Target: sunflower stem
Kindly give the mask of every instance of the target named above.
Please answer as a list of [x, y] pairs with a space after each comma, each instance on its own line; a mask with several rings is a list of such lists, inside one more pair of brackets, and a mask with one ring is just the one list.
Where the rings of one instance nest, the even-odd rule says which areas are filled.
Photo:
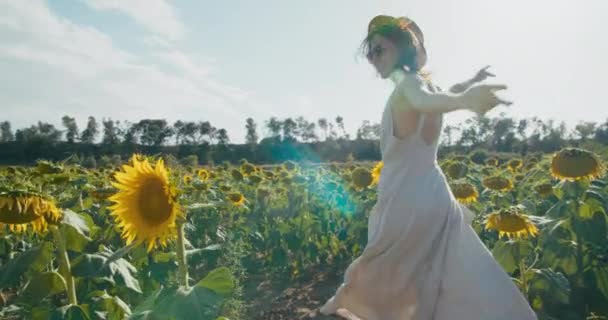
[[523, 260], [520, 256], [519, 266], [520, 270], [520, 274], [522, 289], [523, 293], [527, 300], [528, 298], [529, 300], [528, 293], [528, 287], [526, 275], [527, 270], [525, 265], [524, 258]]
[[65, 243], [65, 239], [59, 228], [55, 227], [51, 228], [57, 247], [58, 251], [59, 271], [66, 281], [67, 291], [69, 303], [73, 305], [78, 305], [76, 292], [74, 279], [71, 273], [71, 268], [69, 258], [67, 252]]
[[188, 286], [188, 277], [187, 258], [185, 252], [185, 245], [184, 224], [179, 221], [177, 228], [177, 245], [178, 279], [178, 283], [183, 286], [187, 288]]

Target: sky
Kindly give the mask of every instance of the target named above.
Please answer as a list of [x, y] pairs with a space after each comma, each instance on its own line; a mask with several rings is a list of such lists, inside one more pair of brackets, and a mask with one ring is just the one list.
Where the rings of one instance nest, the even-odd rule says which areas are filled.
[[[469, 78], [486, 65], [498, 76], [489, 82], [507, 84], [509, 88], [502, 96], [515, 102], [511, 107], [499, 107], [487, 114], [491, 117], [502, 112], [517, 118], [532, 116], [566, 122], [570, 128], [580, 121], [605, 122], [608, 118], [605, 94], [608, 51], [608, 0], [509, 0], [409, 0], [313, 0], [219, 1], [197, 0], [0, 0], [0, 121], [10, 120], [14, 130], [44, 121], [60, 126], [63, 115], [75, 116], [82, 130], [89, 116], [135, 122], [144, 118], [211, 122], [216, 128], [226, 128], [233, 144], [244, 142], [246, 118], [251, 117], [258, 123], [258, 134], [265, 136], [264, 122], [272, 116], [280, 118], [304, 116], [307, 120], [343, 116], [346, 130], [352, 137], [365, 119], [378, 123], [392, 85], [389, 80], [381, 80], [366, 60], [357, 54], [370, 19], [379, 13], [413, 18], [424, 32], [429, 59], [427, 67], [437, 85], [445, 88]], [[446, 116], [447, 124], [457, 124], [472, 116], [469, 111], [457, 111]]]

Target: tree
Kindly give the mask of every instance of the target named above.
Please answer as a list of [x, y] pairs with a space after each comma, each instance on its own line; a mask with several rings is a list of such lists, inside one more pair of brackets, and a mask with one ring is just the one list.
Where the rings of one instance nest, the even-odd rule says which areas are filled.
[[608, 144], [608, 119], [606, 119], [606, 121], [602, 124], [597, 127], [595, 131], [594, 138], [597, 141], [601, 143]]
[[286, 141], [296, 141], [295, 136], [298, 134], [297, 129], [297, 123], [291, 118], [287, 118], [283, 121], [282, 125], [283, 133], [283, 140]]
[[184, 124], [185, 123], [180, 120], [179, 120], [175, 122], [173, 126], [175, 133], [175, 144], [178, 145], [180, 144], [180, 137], [182, 137], [182, 135]]
[[86, 129], [82, 131], [81, 137], [81, 141], [84, 143], [89, 143], [89, 144], [93, 143], [97, 136], [99, 132], [98, 131], [98, 125], [95, 118], [91, 116], [88, 119], [87, 125]]
[[137, 143], [138, 142], [137, 135], [137, 131], [138, 129], [136, 124], [133, 124], [127, 121], [124, 121], [119, 131], [123, 133], [123, 144], [128, 145], [133, 145]]
[[17, 141], [21, 143], [28, 143], [35, 142], [47, 144], [53, 144], [59, 141], [61, 135], [61, 131], [55, 128], [52, 124], [41, 122], [39, 121], [37, 125], [34, 125], [28, 128], [17, 130], [15, 136]]
[[0, 142], [6, 142], [13, 141], [15, 138], [12, 132], [11, 125], [10, 121], [5, 121], [0, 123]]
[[348, 133], [347, 134], [344, 126], [344, 121], [343, 117], [339, 116], [338, 115], [335, 119], [335, 121], [342, 134], [341, 138], [343, 138], [347, 140], [351, 139]]
[[66, 115], [62, 117], [62, 123], [63, 125], [66, 129], [66, 139], [68, 143], [74, 143], [77, 138], [78, 140], [79, 133], [76, 121], [74, 117], [70, 117]]
[[198, 127], [198, 131], [199, 135], [197, 140], [199, 143], [202, 142], [206, 142], [210, 145], [213, 141], [217, 130], [214, 126], [211, 125], [209, 121], [205, 121], [203, 122], [199, 122]]
[[247, 118], [246, 121], [246, 135], [245, 139], [246, 143], [250, 145], [254, 145], [257, 144], [259, 138], [257, 132], [257, 125], [253, 119], [251, 118]]
[[267, 137], [280, 137], [281, 135], [282, 123], [275, 117], [271, 117], [270, 119], [266, 121], [265, 125], [268, 130], [270, 134], [271, 135], [267, 135]]
[[111, 145], [118, 144], [119, 142], [119, 129], [116, 124], [112, 119], [107, 119], [109, 120], [102, 120], [103, 128], [103, 132], [102, 143]]
[[137, 133], [139, 133], [140, 142], [145, 145], [161, 146], [167, 139], [173, 135], [173, 129], [168, 125], [166, 120], [162, 119], [144, 119], [139, 122], [135, 125]]
[[218, 145], [227, 145], [229, 142], [230, 141], [227, 133], [227, 130], [223, 128], [217, 130], [216, 136]]
[[380, 124], [373, 124], [368, 120], [364, 120], [362, 124], [357, 131], [357, 140], [376, 140], [380, 138], [381, 130]]
[[190, 122], [184, 122], [182, 127], [180, 128], [179, 132], [181, 136], [182, 140], [181, 141], [182, 144], [193, 144], [197, 143], [197, 135], [200, 131], [200, 127], [198, 123], [188, 121]]
[[593, 122], [580, 122], [582, 123], [578, 123], [575, 127], [575, 130], [578, 135], [582, 140], [586, 140], [592, 136], [595, 132], [597, 123]]
[[319, 118], [317, 122], [320, 129], [323, 131], [324, 135], [324, 140], [327, 140], [328, 136], [328, 123], [327, 119], [323, 118]]

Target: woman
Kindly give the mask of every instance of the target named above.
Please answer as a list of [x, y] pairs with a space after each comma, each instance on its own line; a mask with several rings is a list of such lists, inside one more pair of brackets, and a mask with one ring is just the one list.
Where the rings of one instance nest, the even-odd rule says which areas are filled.
[[437, 93], [420, 73], [426, 61], [423, 35], [418, 26], [408, 18], [397, 18], [381, 15], [371, 20], [364, 46], [368, 58], [382, 78], [390, 78], [396, 86], [388, 100], [382, 118], [381, 154], [384, 164], [379, 181], [377, 202], [370, 212], [368, 242], [362, 254], [346, 270], [343, 283], [334, 295], [319, 309], [324, 315], [337, 314], [348, 319], [383, 320], [495, 320], [519, 320], [536, 319], [536, 315], [520, 292], [480, 240], [465, 217], [472, 214], [453, 197], [446, 179], [437, 162], [437, 149], [444, 113], [465, 109], [482, 114], [501, 104], [511, 104], [495, 96], [494, 91], [507, 88], [502, 85], [473, 85], [476, 81], [484, 79], [488, 74], [484, 69], [473, 79], [453, 87], [450, 93]]

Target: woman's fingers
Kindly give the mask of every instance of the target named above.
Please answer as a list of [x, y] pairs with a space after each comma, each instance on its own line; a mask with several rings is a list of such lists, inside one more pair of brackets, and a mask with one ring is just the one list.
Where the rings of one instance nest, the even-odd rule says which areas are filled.
[[491, 85], [489, 84], [487, 85], [481, 85], [483, 86], [488, 90], [492, 92], [500, 90], [504, 90], [508, 88], [506, 85], [498, 84]]

